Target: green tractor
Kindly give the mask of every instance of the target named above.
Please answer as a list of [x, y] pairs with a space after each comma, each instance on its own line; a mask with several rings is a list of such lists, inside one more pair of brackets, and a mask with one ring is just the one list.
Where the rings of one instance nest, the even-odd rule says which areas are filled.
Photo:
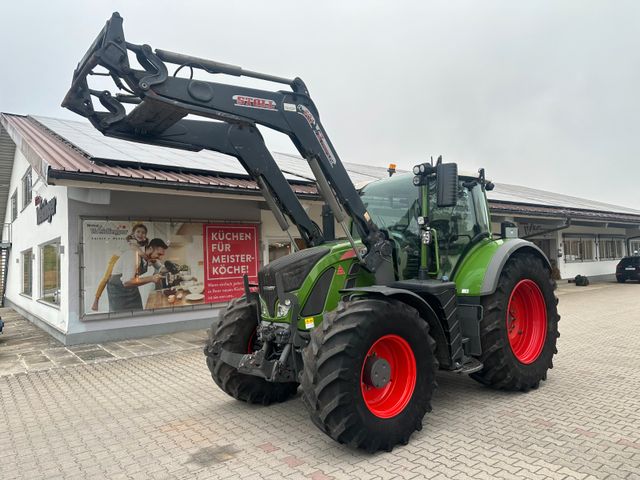
[[[313, 422], [333, 440], [369, 451], [390, 450], [397, 444], [406, 444], [431, 407], [438, 369], [466, 374], [491, 388], [526, 392], [545, 380], [556, 350], [559, 317], [549, 261], [534, 244], [518, 238], [514, 227], [503, 223], [500, 234], [493, 234], [485, 191], [493, 188], [481, 169], [478, 174], [458, 174], [456, 163], [422, 162], [409, 174], [397, 174], [356, 190], [320, 122], [318, 111], [303, 81], [245, 70], [236, 66], [125, 42], [121, 17], [115, 12], [77, 67], [63, 106], [89, 119], [106, 136], [188, 150], [209, 149], [236, 157], [259, 188], [284, 233], [289, 234], [292, 221], [306, 247], [263, 266], [255, 286], [245, 277], [245, 294], [232, 302], [212, 326], [204, 351], [213, 380], [224, 392], [241, 401], [266, 405], [290, 399], [301, 386], [302, 398]], [[333, 217], [322, 229], [309, 218], [264, 143], [257, 124], [287, 134], [312, 170], [320, 194]], [[288, 90], [271, 91], [194, 79], [193, 69], [216, 75], [244, 76], [286, 85]], [[106, 69], [121, 93], [93, 90], [87, 79], [98, 65]], [[334, 218], [344, 229], [344, 240], [333, 239]], [[134, 53], [141, 70], [130, 66], [129, 53]], [[168, 74], [167, 63], [178, 66], [173, 76]], [[104, 108], [94, 110], [94, 96]], [[177, 76], [185, 66], [192, 74]]]
[[[421, 429], [423, 416], [429, 411], [438, 369], [470, 374], [473, 379], [493, 388], [516, 391], [535, 389], [546, 376], [556, 350], [559, 317], [549, 261], [533, 243], [510, 237], [508, 225], [502, 238], [493, 239], [485, 190], [493, 187], [480, 176], [452, 176], [442, 168], [442, 177], [401, 174], [366, 185], [360, 196], [374, 222], [388, 235], [393, 248], [390, 257], [392, 276], [383, 285], [362, 265], [349, 241], [338, 241], [302, 250], [271, 262], [260, 271], [258, 293], [251, 292], [231, 303], [220, 320], [213, 323], [205, 353], [214, 381], [231, 397], [251, 403], [269, 404], [291, 398], [301, 384], [303, 400], [315, 425], [335, 440], [371, 451], [406, 444], [413, 431]], [[438, 202], [438, 192], [456, 185], [450, 203]], [[428, 163], [415, 168], [436, 171]]]

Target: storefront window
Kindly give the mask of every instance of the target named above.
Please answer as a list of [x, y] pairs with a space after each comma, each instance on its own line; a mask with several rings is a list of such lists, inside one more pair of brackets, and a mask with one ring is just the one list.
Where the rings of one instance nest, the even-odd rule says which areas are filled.
[[11, 220], [12, 222], [16, 220], [18, 212], [17, 205], [17, 191], [16, 189], [11, 197]]
[[596, 259], [595, 252], [595, 242], [593, 237], [570, 237], [564, 236], [564, 256], [565, 262], [569, 262], [592, 261]]
[[[270, 240], [268, 245], [269, 257], [269, 262], [292, 253], [291, 244], [290, 240], [284, 240], [280, 241], [274, 240]], [[305, 248], [304, 244], [301, 239], [294, 239], [296, 244], [296, 249], [299, 250]]]
[[57, 241], [45, 245], [41, 247], [40, 257], [41, 275], [41, 300], [52, 304], [59, 305], [60, 301], [60, 243]]
[[640, 240], [631, 240], [630, 243], [630, 250], [628, 254], [631, 255], [640, 255]]
[[606, 238], [600, 237], [599, 242], [599, 256], [601, 260], [614, 260], [619, 259], [625, 256], [624, 238]]
[[24, 209], [31, 202], [32, 198], [32, 170], [28, 169], [22, 179], [22, 208]]
[[291, 252], [291, 246], [290, 242], [270, 242], [268, 247], [269, 251], [269, 262], [277, 259], [287, 255]]
[[25, 251], [21, 253], [22, 271], [22, 291], [21, 293], [28, 296], [32, 296], [32, 286], [33, 282], [32, 275], [32, 250], [30, 249]]

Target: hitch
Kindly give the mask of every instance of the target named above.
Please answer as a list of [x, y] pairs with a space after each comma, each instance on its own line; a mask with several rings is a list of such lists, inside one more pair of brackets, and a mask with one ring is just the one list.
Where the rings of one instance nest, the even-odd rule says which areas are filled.
[[[249, 353], [235, 353], [223, 349], [220, 341], [215, 341], [209, 351], [210, 355], [237, 369], [241, 373], [261, 377], [272, 382], [290, 382], [297, 381], [296, 375], [299, 371], [295, 347], [306, 344], [306, 340], [301, 337], [296, 326], [299, 312], [299, 303], [295, 295], [285, 293], [281, 275], [276, 274], [276, 291], [278, 295], [278, 300], [281, 304], [290, 306], [291, 321], [288, 327], [270, 323], [262, 323], [258, 314], [257, 336], [263, 344], [259, 350]], [[251, 285], [245, 275], [244, 285], [247, 298], [259, 295], [250, 290]], [[276, 348], [282, 348], [278, 356]]]

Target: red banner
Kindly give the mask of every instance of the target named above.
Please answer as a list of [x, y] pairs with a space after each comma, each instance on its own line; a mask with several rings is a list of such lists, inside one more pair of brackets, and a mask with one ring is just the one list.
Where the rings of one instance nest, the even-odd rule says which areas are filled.
[[244, 291], [243, 276], [247, 274], [251, 283], [257, 283], [257, 277], [259, 266], [259, 248], [258, 225], [218, 224], [203, 224], [203, 238], [205, 269], [205, 283], [204, 287], [205, 301], [208, 303], [225, 302], [243, 295]]

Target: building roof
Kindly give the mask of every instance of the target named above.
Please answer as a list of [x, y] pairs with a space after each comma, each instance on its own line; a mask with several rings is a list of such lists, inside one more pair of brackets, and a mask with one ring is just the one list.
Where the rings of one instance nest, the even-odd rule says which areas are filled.
[[523, 186], [500, 183], [496, 183], [496, 187], [488, 196], [493, 202], [514, 203], [552, 207], [560, 206], [572, 209], [593, 211], [622, 213], [634, 215], [640, 215], [640, 210], [605, 203], [541, 190]]
[[9, 192], [12, 169], [13, 161], [15, 153], [15, 144], [11, 139], [5, 130], [0, 127], [0, 225], [4, 224], [7, 204], [9, 200]]
[[[226, 191], [237, 193], [259, 192], [257, 184], [244, 175], [235, 175], [212, 172], [207, 173], [196, 169], [161, 167], [138, 165], [131, 163], [127, 165], [110, 162], [92, 156], [63, 136], [47, 127], [32, 117], [7, 114], [3, 113], [0, 117], [0, 124], [42, 177], [49, 183], [55, 183], [55, 179], [60, 179], [124, 183], [191, 190]], [[296, 194], [313, 196], [317, 194], [315, 187], [305, 180], [289, 180]], [[120, 140], [103, 137], [108, 141], [120, 141]], [[95, 131], [100, 138], [100, 133]]]
[[[41, 117], [24, 116], [2, 113], [0, 117], [0, 148], [3, 130], [43, 178], [53, 184], [58, 179], [130, 184], [179, 189], [240, 193], [258, 193], [259, 188], [249, 177], [235, 158], [212, 151], [192, 152], [131, 142], [104, 136], [87, 122]], [[581, 218], [589, 220], [640, 223], [640, 210], [504, 183], [496, 183], [495, 189], [488, 194], [492, 211], [506, 214]], [[274, 152], [274, 157], [297, 195], [312, 197], [317, 195], [312, 173], [307, 162], [297, 155]], [[353, 182], [360, 184], [388, 176], [387, 168], [343, 162]]]

